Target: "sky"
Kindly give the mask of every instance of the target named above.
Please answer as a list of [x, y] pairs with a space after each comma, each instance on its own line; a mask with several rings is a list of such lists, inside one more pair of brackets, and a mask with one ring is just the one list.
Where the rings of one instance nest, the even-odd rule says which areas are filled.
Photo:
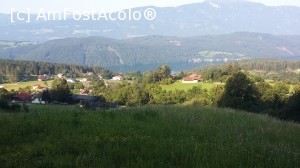
[[[0, 0], [0, 13], [10, 13], [12, 7], [18, 10], [22, 10], [28, 8], [35, 12], [42, 8], [46, 10], [54, 10], [63, 11], [64, 8], [69, 8], [73, 10], [90, 10], [92, 9], [99, 10], [103, 8], [108, 11], [112, 11], [125, 9], [135, 7], [146, 6], [150, 5], [162, 7], [171, 6], [179, 6], [184, 4], [195, 3], [205, 1], [203, 0], [145, 0], [112, 0], [108, 1], [92, 0], [86, 0], [82, 1], [76, 0], [53, 0], [49, 1], [43, 0]], [[283, 5], [288, 6], [300, 6], [300, 0], [251, 0], [249, 1], [259, 2], [269, 6], [279, 6]]]

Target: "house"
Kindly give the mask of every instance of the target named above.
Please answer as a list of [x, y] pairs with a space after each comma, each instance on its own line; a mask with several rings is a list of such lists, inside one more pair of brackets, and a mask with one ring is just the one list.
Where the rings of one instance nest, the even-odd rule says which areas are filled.
[[12, 101], [15, 102], [29, 102], [31, 99], [31, 95], [29, 93], [25, 92], [21, 92], [19, 93], [14, 96], [13, 95]]
[[38, 81], [44, 81], [48, 80], [48, 75], [46, 74], [42, 75], [38, 75]]
[[201, 75], [198, 75], [194, 73], [192, 74], [188, 77], [195, 79], [199, 81], [203, 81], [203, 79]]
[[87, 76], [91, 76], [95, 74], [93, 72], [89, 72], [89, 70], [86, 74]]
[[82, 82], [87, 82], [87, 78], [84, 78], [79, 81], [81, 82], [84, 83]]
[[59, 78], [65, 78], [65, 75], [61, 73], [60, 73], [56, 76]]
[[115, 76], [111, 79], [117, 81], [121, 81], [125, 79], [122, 75], [117, 75], [119, 76]]
[[72, 78], [70, 78], [66, 81], [69, 83], [75, 84], [76, 82], [76, 80]]
[[40, 84], [33, 84], [32, 87], [33, 90], [43, 89], [43, 86]]
[[199, 75], [192, 73], [194, 74], [189, 75], [191, 76], [185, 77], [182, 79], [182, 83], [197, 83], [201, 81], [203, 81], [203, 79], [201, 75]]
[[89, 91], [85, 89], [80, 89], [80, 95], [88, 95], [89, 93]]
[[98, 74], [99, 79], [103, 79], [103, 76], [100, 74]]
[[38, 93], [32, 96], [32, 101], [30, 101], [34, 104], [46, 104], [46, 102], [44, 101], [42, 101], [42, 93]]
[[195, 79], [188, 77], [186, 77], [182, 79], [182, 83], [197, 83], [200, 81], [196, 80], [193, 80]]

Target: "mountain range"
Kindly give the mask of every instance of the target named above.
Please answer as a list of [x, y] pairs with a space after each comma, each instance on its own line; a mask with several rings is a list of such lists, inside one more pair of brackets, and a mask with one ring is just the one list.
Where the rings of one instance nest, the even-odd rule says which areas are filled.
[[180, 70], [185, 69], [190, 66], [198, 66], [202, 63], [219, 63], [234, 60], [239, 60], [255, 58], [290, 59], [295, 60], [300, 59], [300, 35], [272, 35], [268, 34], [240, 32], [224, 35], [210, 35], [190, 37], [154, 36], [141, 37], [126, 39], [117, 39], [101, 37], [72, 38], [52, 40], [40, 43], [32, 42], [22, 42], [0, 41], [0, 58], [4, 59], [23, 60], [30, 60], [47, 62], [62, 63], [85, 65], [95, 65], [113, 69], [119, 67], [127, 67], [128, 71], [135, 70], [144, 70], [143, 68], [148, 67], [152, 70], [156, 65], [165, 64], [176, 65], [176, 69]]
[[[120, 39], [145, 36], [153, 35], [172, 36], [186, 37], [204, 35], [214, 35], [227, 34], [237, 32], [252, 32], [265, 33], [279, 35], [289, 35], [300, 34], [300, 8], [291, 6], [282, 6], [276, 7], [266, 6], [262, 4], [243, 0], [208, 0], [201, 3], [189, 4], [176, 7], [150, 7], [156, 10], [157, 15], [156, 19], [149, 21], [144, 19], [137, 21], [76, 21], [71, 19], [64, 21], [33, 21], [29, 23], [22, 22], [10, 23], [10, 15], [6, 14], [0, 14], [0, 34], [1, 40], [18, 41], [44, 41], [56, 39], [75, 37], [82, 37], [99, 36]], [[143, 11], [150, 6], [145, 7], [135, 8], [132, 11]]]

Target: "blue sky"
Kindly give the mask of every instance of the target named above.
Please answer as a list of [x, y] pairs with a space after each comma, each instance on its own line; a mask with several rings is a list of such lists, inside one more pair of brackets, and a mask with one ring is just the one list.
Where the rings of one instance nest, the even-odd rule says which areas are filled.
[[[70, 8], [74, 10], [82, 10], [99, 9], [104, 8], [107, 10], [117, 10], [134, 7], [151, 5], [158, 6], [177, 6], [190, 3], [202, 2], [204, 0], [180, 0], [182, 1], [176, 0], [126, 0], [128, 1], [122, 0], [101, 1], [99, 0], [86, 0], [82, 1], [74, 0], [53, 0], [49, 1], [37, 0], [0, 0], [0, 13], [9, 13], [11, 8], [15, 8], [19, 10], [27, 8], [34, 10], [38, 10], [43, 7], [46, 10], [58, 10], [62, 11], [65, 8]], [[264, 3], [265, 5], [274, 6], [285, 5], [300, 6], [300, 0], [250, 0], [252, 1]]]

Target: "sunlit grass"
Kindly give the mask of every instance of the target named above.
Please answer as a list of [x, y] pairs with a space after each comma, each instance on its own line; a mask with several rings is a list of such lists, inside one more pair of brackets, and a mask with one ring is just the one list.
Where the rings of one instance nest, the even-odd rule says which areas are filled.
[[175, 90], [175, 89], [187, 91], [189, 89], [193, 88], [195, 86], [200, 86], [204, 89], [210, 90], [212, 88], [218, 85], [221, 85], [218, 83], [203, 83], [203, 82], [191, 84], [186, 84], [182, 83], [182, 81], [180, 80], [170, 85], [162, 85], [162, 88], [167, 91]]
[[75, 106], [29, 106], [31, 113], [0, 113], [0, 159], [1, 167], [131, 167], [253, 167], [300, 167], [300, 125], [276, 120], [266, 116], [251, 114], [238, 111], [190, 106], [154, 106], [114, 110], [86, 111]]
[[41, 84], [42, 86], [46, 86], [45, 83], [50, 87], [52, 83], [52, 80], [48, 80], [50, 81], [30, 81], [22, 82], [7, 84], [3, 84], [4, 88], [10, 91], [13, 90], [17, 91], [18, 90], [20, 89], [18, 88], [24, 88], [30, 86], [30, 87], [35, 84]]

